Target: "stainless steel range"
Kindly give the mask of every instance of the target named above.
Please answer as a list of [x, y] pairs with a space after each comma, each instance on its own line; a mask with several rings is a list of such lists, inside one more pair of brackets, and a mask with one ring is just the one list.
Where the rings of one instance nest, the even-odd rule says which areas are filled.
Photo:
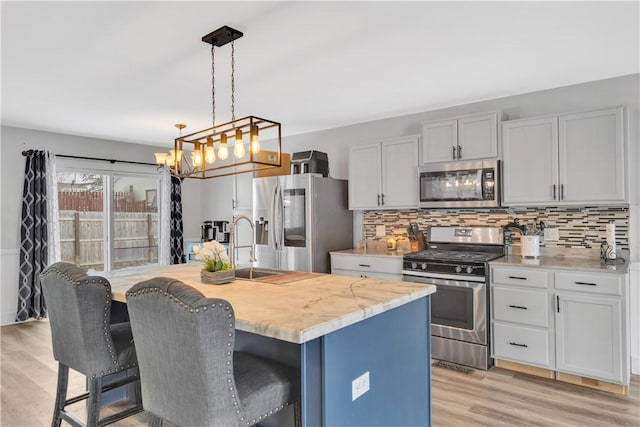
[[431, 296], [431, 308], [432, 358], [439, 359], [486, 370], [493, 364], [490, 355], [489, 305], [488, 286], [488, 261], [504, 256], [504, 234], [502, 227], [430, 227], [427, 234], [428, 250], [403, 255], [403, 281], [432, 284], [437, 285], [437, 292]]

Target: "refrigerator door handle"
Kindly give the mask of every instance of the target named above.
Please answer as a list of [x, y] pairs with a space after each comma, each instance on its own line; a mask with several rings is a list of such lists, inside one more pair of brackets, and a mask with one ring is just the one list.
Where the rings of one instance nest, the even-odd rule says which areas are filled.
[[282, 199], [281, 186], [276, 183], [271, 203], [271, 213], [270, 211], [271, 223], [270, 231], [272, 234], [272, 240], [274, 244], [274, 248], [278, 251], [282, 250], [283, 242], [283, 234], [282, 223], [283, 225]]

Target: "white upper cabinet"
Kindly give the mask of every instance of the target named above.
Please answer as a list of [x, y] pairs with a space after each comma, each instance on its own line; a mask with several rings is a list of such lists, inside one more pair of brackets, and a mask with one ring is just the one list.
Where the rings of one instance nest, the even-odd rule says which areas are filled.
[[448, 120], [423, 123], [423, 137], [421, 147], [421, 164], [451, 161], [493, 158], [498, 157], [497, 129], [498, 113], [487, 113]]
[[[547, 203], [557, 199], [558, 185], [558, 172], [557, 121], [556, 117], [528, 120], [521, 120], [503, 123], [503, 169], [504, 173], [503, 182], [503, 203], [508, 205], [522, 203]], [[556, 199], [554, 199], [554, 188], [556, 193]]]
[[512, 121], [502, 123], [503, 139], [502, 143], [503, 175], [503, 204], [508, 206], [515, 205], [549, 204], [562, 205], [585, 203], [618, 203], [626, 201], [625, 174], [625, 149], [622, 107], [600, 111]]
[[350, 147], [349, 156], [349, 177], [348, 186], [349, 208], [353, 210], [375, 208], [379, 207], [380, 203], [381, 173], [382, 175], [380, 143], [376, 143], [354, 147]]
[[596, 201], [607, 202], [625, 201], [624, 158], [623, 112], [621, 107], [602, 111], [559, 116], [559, 153], [561, 196], [561, 200], [568, 202]]
[[377, 143], [354, 147], [350, 147], [349, 158], [349, 209], [355, 210], [378, 209], [416, 208], [418, 195], [418, 151], [419, 137], [416, 135], [385, 140]]

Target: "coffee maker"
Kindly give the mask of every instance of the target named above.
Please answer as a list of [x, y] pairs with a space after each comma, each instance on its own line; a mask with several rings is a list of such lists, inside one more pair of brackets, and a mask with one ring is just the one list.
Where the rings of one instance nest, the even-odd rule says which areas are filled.
[[204, 242], [215, 240], [217, 236], [215, 235], [217, 234], [215, 228], [214, 230], [213, 221], [207, 220], [202, 223], [201, 228], [201, 241]]
[[205, 242], [213, 240], [216, 240], [221, 243], [228, 243], [230, 235], [229, 230], [229, 221], [221, 220], [213, 221], [207, 220], [202, 222], [201, 229], [201, 241]]

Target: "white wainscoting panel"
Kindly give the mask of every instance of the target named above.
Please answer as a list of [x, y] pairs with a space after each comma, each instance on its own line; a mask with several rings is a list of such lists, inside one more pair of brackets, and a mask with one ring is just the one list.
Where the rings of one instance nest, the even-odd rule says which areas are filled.
[[19, 249], [4, 249], [0, 251], [1, 266], [0, 293], [0, 325], [6, 325], [14, 323], [17, 311], [18, 291], [19, 269]]

